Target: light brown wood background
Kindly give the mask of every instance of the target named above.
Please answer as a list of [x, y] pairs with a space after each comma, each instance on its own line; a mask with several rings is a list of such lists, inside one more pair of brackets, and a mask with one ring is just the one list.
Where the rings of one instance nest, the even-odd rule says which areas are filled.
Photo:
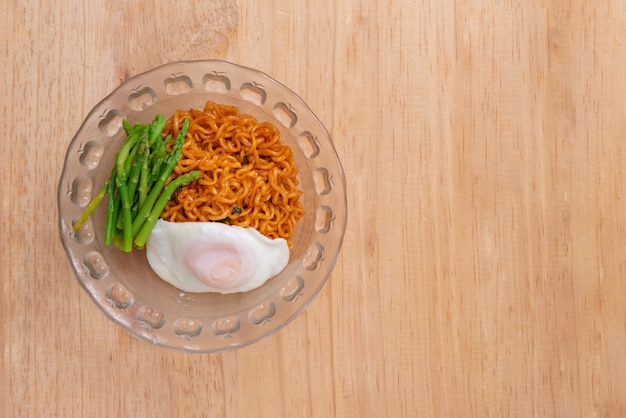
[[[626, 5], [624, 1], [404, 0], [379, 1], [223, 0], [183, 2], [140, 1], [10, 0], [0, 3], [0, 238], [0, 334], [3, 346], [0, 381], [3, 417], [625, 417], [626, 411]], [[128, 77], [170, 60], [220, 58], [264, 71], [301, 94], [331, 132], [348, 178], [349, 222], [341, 256], [329, 282], [311, 306], [280, 333], [243, 350], [215, 355], [187, 355], [163, 350], [134, 339], [104, 317], [75, 280], [58, 238], [56, 188], [66, 148], [90, 108]]]

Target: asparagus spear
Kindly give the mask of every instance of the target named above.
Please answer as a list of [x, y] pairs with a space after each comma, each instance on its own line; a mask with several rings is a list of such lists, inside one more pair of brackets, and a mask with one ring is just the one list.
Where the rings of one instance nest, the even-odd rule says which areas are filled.
[[132, 228], [131, 205], [127, 186], [123, 178], [118, 175], [116, 178], [116, 183], [120, 197], [121, 203], [121, 215], [123, 219], [123, 226], [122, 228], [123, 238], [121, 250], [125, 252], [128, 252], [132, 251]]
[[115, 173], [112, 173], [113, 179], [108, 183], [108, 187], [107, 214], [105, 226], [105, 234], [104, 241], [105, 245], [111, 244], [116, 231], [116, 222], [119, 212], [120, 203], [119, 194], [114, 193], [116, 189], [115, 180]]
[[151, 211], [135, 237], [135, 245], [139, 248], [143, 248], [149, 236], [161, 213], [164, 209], [167, 203], [171, 198], [173, 194], [178, 188], [190, 183], [200, 178], [202, 172], [199, 170], [193, 170], [178, 177], [168, 184], [164, 189], [155, 203]]
[[150, 149], [148, 148], [145, 155], [140, 173], [140, 179], [138, 188], [138, 192], [137, 207], [136, 212], [143, 205], [147, 197], [148, 186], [149, 170], [149, 163], [151, 155]]
[[127, 170], [130, 169], [126, 165], [128, 159], [129, 164], [131, 161], [129, 157], [138, 141], [142, 138], [143, 130], [133, 130], [124, 142], [118, 153], [116, 157], [116, 165], [118, 174], [127, 174]]
[[145, 136], [139, 144], [139, 148], [137, 156], [134, 160], [131, 168], [130, 175], [128, 181], [128, 185], [129, 197], [131, 201], [135, 201], [135, 194], [137, 190], [139, 182], [141, 171], [144, 164], [144, 160], [146, 160], [148, 151], [148, 142]]
[[88, 205], [83, 212], [77, 221], [73, 225], [73, 229], [75, 232], [79, 230], [90, 217], [104, 197], [107, 195], [108, 185], [111, 180], [109, 178], [97, 193], [96, 195]]
[[153, 122], [150, 126], [148, 131], [149, 131], [148, 143], [151, 147], [157, 139], [160, 139], [161, 133], [166, 123], [165, 118], [161, 114], [157, 114]]
[[151, 146], [151, 167], [150, 174], [148, 178], [148, 186], [152, 186], [155, 182], [159, 175], [163, 164], [167, 156], [166, 145], [171, 141], [171, 135], [169, 135], [163, 140], [156, 140]]

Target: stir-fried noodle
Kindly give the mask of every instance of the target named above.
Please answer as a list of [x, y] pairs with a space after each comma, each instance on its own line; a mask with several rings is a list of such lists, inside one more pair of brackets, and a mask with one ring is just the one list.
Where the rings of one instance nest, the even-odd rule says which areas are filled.
[[161, 217], [171, 222], [206, 221], [218, 221], [240, 226], [254, 228], [269, 238], [285, 238], [291, 248], [293, 231], [297, 222], [305, 213], [299, 199], [302, 193], [298, 188], [297, 169], [291, 148], [281, 142], [279, 129], [267, 122], [259, 122], [252, 116], [240, 113], [237, 107], [220, 105], [209, 100], [203, 110], [178, 110], [169, 118], [163, 131], [164, 135], [176, 136], [185, 118], [190, 117], [189, 130], [182, 149], [183, 155], [174, 170], [175, 177], [195, 169], [203, 171], [201, 178], [179, 189], [165, 207]]

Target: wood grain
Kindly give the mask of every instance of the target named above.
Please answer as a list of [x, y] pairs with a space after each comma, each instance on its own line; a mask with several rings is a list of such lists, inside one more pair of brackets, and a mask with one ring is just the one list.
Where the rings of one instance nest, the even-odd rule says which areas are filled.
[[[1, 256], [0, 312], [2, 416], [273, 417], [626, 417], [626, 252], [624, 146], [626, 8], [622, 2], [510, 1], [426, 1], [360, 2], [352, 0], [308, 2], [302, 0], [161, 2], [8, 0], [0, 5], [0, 119], [4, 141], [0, 148]], [[242, 350], [214, 355], [188, 355], [166, 351], [135, 340], [102, 316], [74, 278], [58, 238], [56, 190], [66, 147], [90, 108], [128, 77], [170, 60], [221, 58], [269, 73], [302, 96], [331, 132], [348, 180], [349, 223], [341, 256], [329, 282], [311, 306], [280, 333]]]

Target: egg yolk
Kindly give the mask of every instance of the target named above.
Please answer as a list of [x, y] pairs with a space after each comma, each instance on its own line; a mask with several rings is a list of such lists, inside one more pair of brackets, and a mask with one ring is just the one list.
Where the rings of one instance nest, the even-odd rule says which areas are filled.
[[197, 247], [187, 253], [185, 258], [185, 262], [189, 268], [194, 274], [198, 280], [217, 289], [225, 290], [234, 288], [247, 282], [248, 278], [243, 274], [242, 269], [243, 261], [239, 252], [232, 248]]

